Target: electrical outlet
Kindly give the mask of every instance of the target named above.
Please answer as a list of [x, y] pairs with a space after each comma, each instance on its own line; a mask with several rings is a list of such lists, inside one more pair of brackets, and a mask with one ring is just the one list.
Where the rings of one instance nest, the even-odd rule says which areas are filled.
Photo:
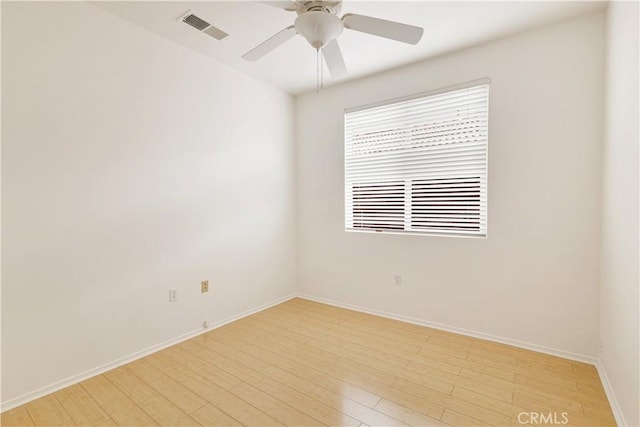
[[599, 352], [602, 353], [604, 349], [604, 343], [601, 339], [599, 342]]
[[394, 274], [394, 285], [397, 286], [401, 286], [402, 284], [402, 276], [400, 274], [396, 274], [395, 276]]
[[205, 293], [208, 292], [209, 288], [208, 280], [206, 280], [201, 282], [201, 293]]
[[178, 298], [177, 293], [177, 289], [170, 289], [169, 292], [169, 300], [170, 302], [174, 302], [177, 301]]

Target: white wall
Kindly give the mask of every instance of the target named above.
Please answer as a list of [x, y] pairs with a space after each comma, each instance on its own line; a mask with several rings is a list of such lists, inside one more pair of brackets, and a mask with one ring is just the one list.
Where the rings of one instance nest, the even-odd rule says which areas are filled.
[[639, 324], [640, 320], [639, 299], [639, 218], [639, 145], [640, 137], [638, 120], [640, 112], [638, 96], [639, 86], [639, 7], [637, 2], [611, 2], [607, 9], [605, 131], [603, 185], [602, 245], [601, 335], [602, 345], [601, 362], [627, 424], [634, 426], [640, 425], [640, 400], [639, 383], [640, 377]]
[[[296, 123], [298, 195], [298, 253], [299, 291], [310, 295], [587, 356], [598, 355], [601, 172], [603, 121], [603, 66], [604, 16], [599, 13], [539, 29], [367, 78], [297, 97]], [[490, 93], [488, 239], [479, 239], [350, 233], [344, 231], [343, 129], [343, 108], [425, 91], [484, 77], [491, 77]], [[395, 272], [403, 275], [403, 285], [395, 288], [392, 283]]]
[[[141, 29], [88, 4], [72, 2], [2, 3], [2, 394], [4, 403], [21, 395], [201, 327], [203, 320], [214, 322], [293, 293], [295, 285], [293, 101], [289, 95]], [[200, 280], [210, 280], [210, 294], [199, 294]], [[168, 289], [178, 288], [179, 301], [168, 303]]]

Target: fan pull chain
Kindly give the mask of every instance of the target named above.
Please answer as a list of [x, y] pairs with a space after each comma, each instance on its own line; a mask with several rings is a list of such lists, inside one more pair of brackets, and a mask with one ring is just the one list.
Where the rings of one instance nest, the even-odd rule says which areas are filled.
[[322, 61], [322, 56], [320, 53], [318, 59], [320, 71], [320, 89], [323, 89], [323, 71], [324, 69]]
[[319, 89], [323, 89], [323, 70], [321, 54], [321, 48], [319, 47], [320, 48], [316, 48], [317, 54], [317, 68], [316, 70], [317, 78], [316, 93], [319, 93]]
[[320, 87], [320, 47], [316, 48], [316, 93], [319, 93]]

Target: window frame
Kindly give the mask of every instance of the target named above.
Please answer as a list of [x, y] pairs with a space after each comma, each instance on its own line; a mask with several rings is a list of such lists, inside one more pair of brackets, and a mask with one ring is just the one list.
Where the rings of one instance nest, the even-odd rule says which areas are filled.
[[[440, 237], [456, 237], [461, 238], [484, 239], [488, 238], [489, 228], [488, 218], [490, 213], [488, 204], [489, 196], [489, 126], [490, 104], [490, 77], [478, 79], [406, 96], [374, 102], [344, 109], [343, 117], [350, 113], [356, 112], [413, 100], [481, 86], [487, 86], [486, 112], [487, 116], [485, 154], [485, 170], [484, 175], [485, 181], [484, 200], [480, 195], [479, 204], [484, 203], [484, 212], [485, 217], [484, 228], [477, 233], [450, 232], [433, 230], [417, 231], [411, 225], [413, 219], [411, 214], [413, 207], [413, 197], [407, 193], [412, 191], [413, 180], [409, 178], [401, 179], [405, 182], [404, 199], [404, 226], [402, 230], [393, 228], [383, 229], [348, 227], [347, 206], [347, 149], [346, 124], [343, 120], [344, 127], [343, 154], [343, 202], [344, 228], [345, 232], [360, 233], [406, 235]], [[384, 180], [377, 182], [371, 182], [372, 186], [381, 184]], [[460, 176], [451, 178], [470, 179], [471, 177]], [[400, 181], [396, 177], [385, 182]], [[352, 198], [352, 209], [354, 199]]]

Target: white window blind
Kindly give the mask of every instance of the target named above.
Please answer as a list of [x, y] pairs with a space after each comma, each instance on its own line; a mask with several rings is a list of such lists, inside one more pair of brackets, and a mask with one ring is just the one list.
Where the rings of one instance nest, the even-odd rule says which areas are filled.
[[476, 86], [402, 100], [372, 107], [349, 110], [345, 113], [345, 224], [347, 231], [362, 231], [470, 235], [486, 236], [487, 220], [487, 157], [488, 135], [488, 83]]

